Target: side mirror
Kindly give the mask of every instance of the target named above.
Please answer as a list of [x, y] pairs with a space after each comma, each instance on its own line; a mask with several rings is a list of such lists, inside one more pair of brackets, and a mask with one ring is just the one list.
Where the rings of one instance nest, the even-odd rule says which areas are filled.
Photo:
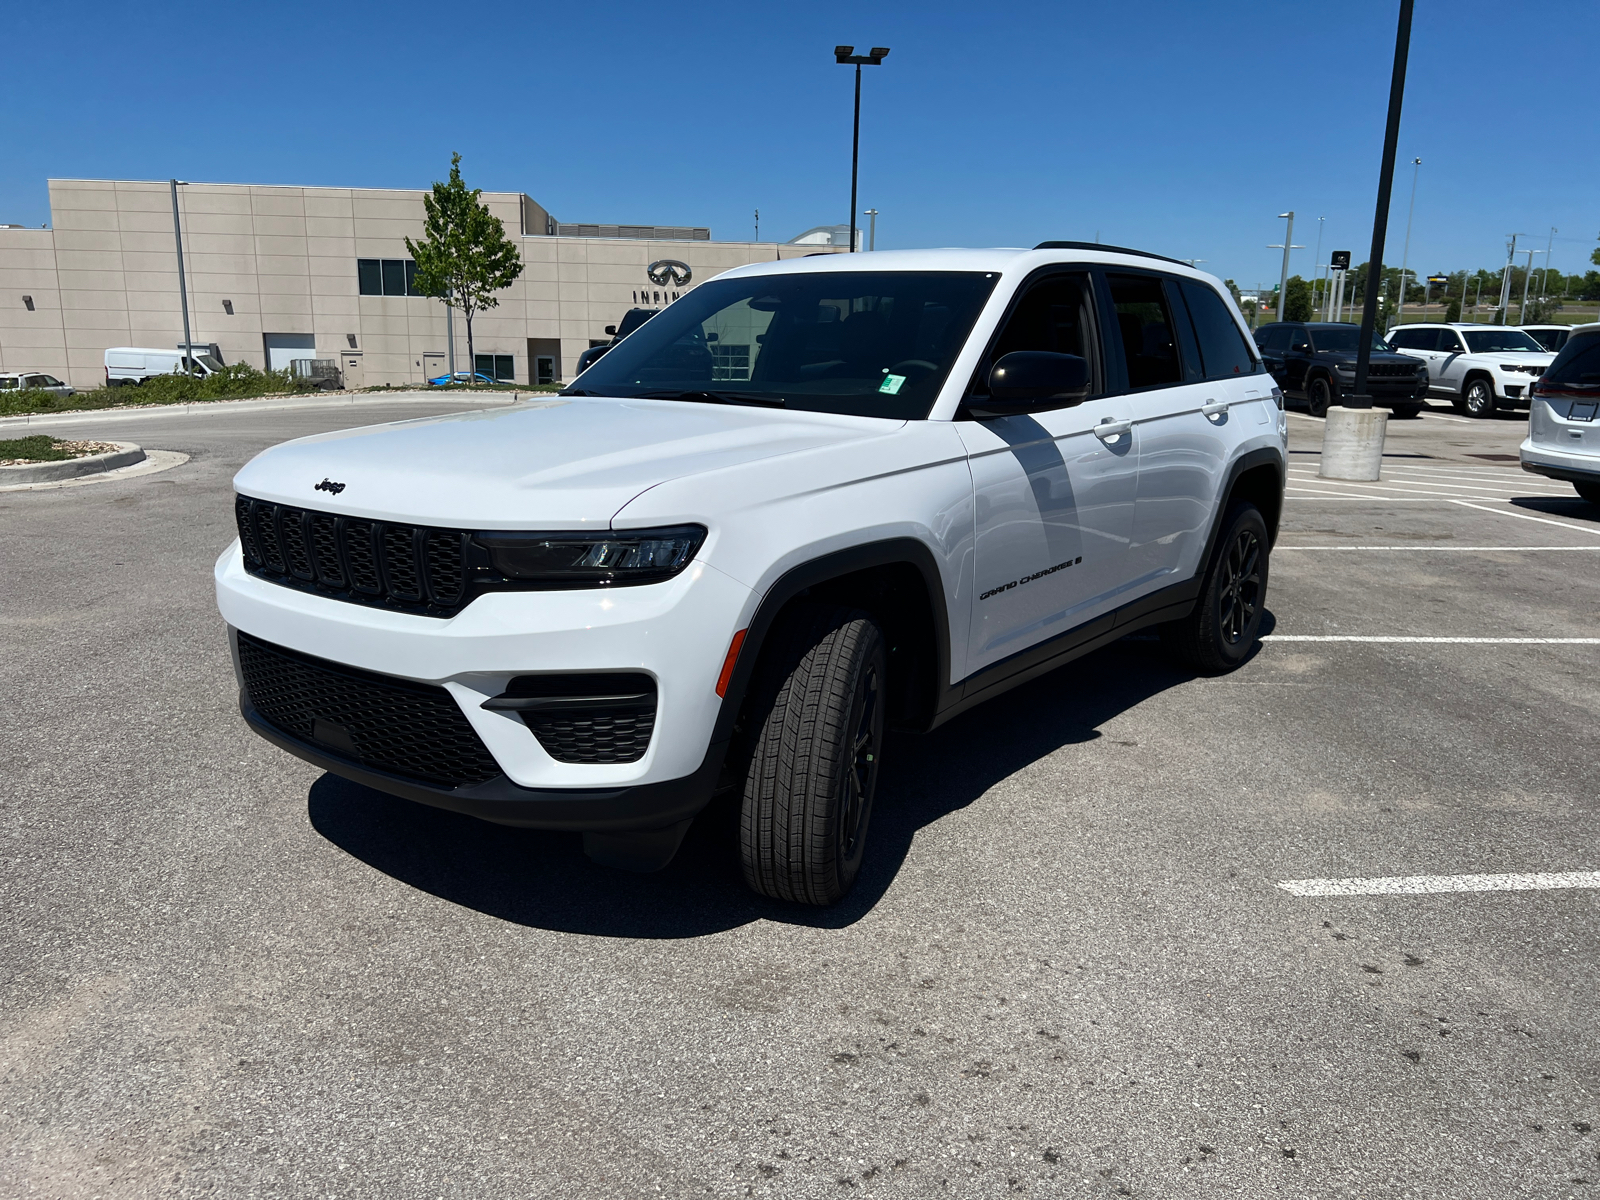
[[991, 417], [1077, 406], [1087, 398], [1090, 385], [1088, 362], [1079, 356], [1043, 351], [1014, 351], [1001, 357], [992, 367], [988, 379], [989, 395], [968, 398], [966, 407], [975, 417]]
[[1297, 353], [1311, 353], [1311, 345], [1307, 342], [1300, 342], [1295, 344], [1291, 347], [1291, 351]]
[[616, 325], [608, 325], [604, 327], [604, 333], [611, 336], [615, 336], [616, 332]]

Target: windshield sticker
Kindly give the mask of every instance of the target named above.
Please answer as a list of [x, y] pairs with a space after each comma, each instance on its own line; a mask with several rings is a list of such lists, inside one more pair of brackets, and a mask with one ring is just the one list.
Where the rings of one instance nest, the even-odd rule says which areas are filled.
[[893, 395], [897, 393], [906, 381], [907, 377], [893, 374], [887, 374], [878, 390], [881, 393]]

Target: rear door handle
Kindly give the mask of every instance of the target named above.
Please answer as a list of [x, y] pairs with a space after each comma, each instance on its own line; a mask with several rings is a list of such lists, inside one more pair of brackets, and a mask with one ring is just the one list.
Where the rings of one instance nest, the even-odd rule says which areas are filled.
[[1094, 426], [1093, 431], [1095, 435], [1103, 441], [1109, 441], [1130, 432], [1133, 427], [1133, 420], [1115, 420], [1107, 419]]
[[1208, 417], [1212, 417], [1225, 414], [1229, 411], [1230, 402], [1209, 401], [1200, 407], [1200, 412]]

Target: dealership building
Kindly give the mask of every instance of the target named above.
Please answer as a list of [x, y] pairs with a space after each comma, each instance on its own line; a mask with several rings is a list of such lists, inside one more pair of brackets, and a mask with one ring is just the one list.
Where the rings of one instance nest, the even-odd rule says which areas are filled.
[[[279, 370], [297, 359], [336, 360], [347, 387], [417, 384], [446, 372], [451, 328], [444, 303], [415, 293], [405, 237], [422, 238], [425, 191], [185, 183], [176, 189], [192, 343], [215, 344], [223, 360]], [[102, 384], [105, 349], [123, 346], [175, 349], [184, 340], [171, 189], [166, 181], [49, 180], [51, 228], [0, 225], [0, 372], [42, 371], [84, 389]], [[558, 219], [525, 194], [484, 192], [482, 198], [518, 247], [525, 269], [494, 307], [474, 316], [476, 368], [501, 379], [530, 383], [567, 379], [581, 351], [601, 341], [628, 309], [667, 304], [685, 289], [739, 265], [845, 249], [849, 236], [821, 226], [785, 243], [712, 241], [707, 228], [567, 223]], [[456, 369], [468, 368], [465, 324], [454, 312]]]

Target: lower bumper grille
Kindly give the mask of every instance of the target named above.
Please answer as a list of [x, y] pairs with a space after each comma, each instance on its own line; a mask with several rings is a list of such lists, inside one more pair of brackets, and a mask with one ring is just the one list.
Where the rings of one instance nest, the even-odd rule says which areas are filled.
[[483, 783], [503, 773], [449, 693], [442, 688], [371, 673], [300, 654], [239, 632], [237, 638], [240, 669], [250, 704], [263, 719], [289, 735], [316, 744], [370, 768], [429, 783], [458, 787]]
[[631, 763], [642, 759], [648, 748], [657, 712], [657, 687], [653, 677], [637, 671], [590, 675], [521, 676], [513, 679], [504, 694], [485, 703], [484, 708], [519, 713], [546, 752], [558, 762], [589, 764]]

